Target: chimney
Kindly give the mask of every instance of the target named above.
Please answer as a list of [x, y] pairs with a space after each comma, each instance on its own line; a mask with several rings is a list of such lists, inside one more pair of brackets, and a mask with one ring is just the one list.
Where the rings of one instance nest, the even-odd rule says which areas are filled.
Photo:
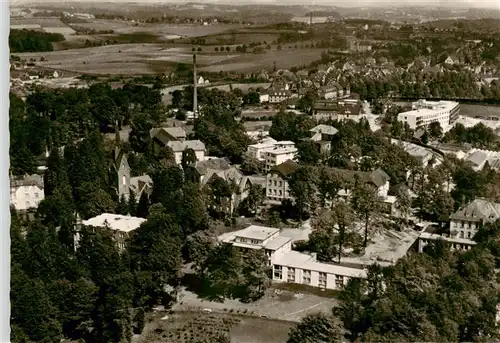
[[198, 113], [197, 98], [197, 81], [196, 62], [196, 53], [194, 53], [193, 56], [193, 102], [193, 112], [194, 118], [196, 118]]

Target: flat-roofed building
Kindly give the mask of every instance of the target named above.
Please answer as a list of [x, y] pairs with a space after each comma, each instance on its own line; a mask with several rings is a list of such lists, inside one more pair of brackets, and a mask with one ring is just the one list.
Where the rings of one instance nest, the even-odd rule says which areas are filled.
[[418, 251], [423, 253], [424, 247], [431, 243], [434, 243], [439, 240], [442, 240], [449, 245], [452, 251], [461, 251], [473, 249], [471, 248], [477, 244], [477, 243], [471, 239], [456, 237], [425, 232], [424, 232], [419, 236], [418, 243]]
[[413, 130], [427, 126], [434, 122], [438, 122], [444, 132], [449, 131], [453, 126], [458, 118], [460, 110], [460, 106], [458, 102], [450, 101], [432, 101], [421, 100], [412, 103], [412, 111], [403, 112], [398, 114], [398, 121], [408, 124]]
[[281, 229], [252, 225], [244, 229], [219, 236], [219, 241], [226, 244], [230, 244], [234, 247], [242, 250], [257, 249], [259, 250], [264, 249], [273, 271], [272, 282], [285, 282], [303, 284], [328, 289], [341, 289], [352, 278], [366, 278], [367, 274], [365, 269], [359, 268], [341, 266], [333, 263], [322, 263], [317, 261], [315, 254], [306, 254], [292, 250], [292, 238], [281, 234]]
[[276, 166], [288, 160], [295, 160], [298, 152], [298, 149], [293, 146], [287, 147], [277, 147], [271, 150], [265, 151], [265, 162], [266, 172], [270, 171], [272, 167]]
[[[143, 218], [108, 213], [104, 213], [100, 215], [86, 220], [81, 221], [81, 225], [94, 228], [99, 228], [111, 232], [116, 243], [119, 249], [122, 250], [125, 248], [125, 242], [131, 233], [142, 225], [147, 220]], [[76, 247], [80, 239], [78, 226], [74, 237], [75, 247]]]
[[250, 249], [259, 250], [264, 249], [265, 252], [269, 259], [270, 264], [273, 264], [276, 260], [280, 259], [283, 255], [291, 250], [292, 239], [290, 237], [280, 236], [280, 229], [253, 225], [251, 225], [245, 229], [223, 235], [219, 237], [219, 241], [231, 245], [244, 251]]

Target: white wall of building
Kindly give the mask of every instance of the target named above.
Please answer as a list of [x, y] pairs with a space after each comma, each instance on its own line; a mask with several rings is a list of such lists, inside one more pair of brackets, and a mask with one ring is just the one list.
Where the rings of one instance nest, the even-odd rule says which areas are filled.
[[414, 130], [420, 127], [424, 127], [429, 125], [433, 122], [439, 122], [444, 133], [448, 131], [454, 126], [454, 121], [450, 119], [452, 115], [455, 117], [454, 113], [459, 110], [459, 103], [451, 101], [429, 102], [431, 101], [420, 100], [420, 101], [412, 103], [412, 111], [403, 112], [398, 114], [398, 121], [408, 124]]
[[268, 172], [271, 168], [287, 161], [288, 160], [294, 160], [297, 154], [297, 149], [295, 148], [286, 148], [284, 149], [280, 149], [269, 151], [266, 152], [265, 165], [266, 163], [266, 171]]
[[44, 199], [44, 190], [34, 185], [32, 186], [22, 186], [11, 189], [10, 202], [16, 210], [26, 210], [32, 208], [37, 208], [39, 203]]

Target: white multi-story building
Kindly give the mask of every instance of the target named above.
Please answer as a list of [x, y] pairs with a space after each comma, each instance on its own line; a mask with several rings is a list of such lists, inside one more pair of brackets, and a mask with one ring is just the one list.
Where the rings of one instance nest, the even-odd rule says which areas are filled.
[[450, 101], [432, 101], [421, 100], [412, 103], [412, 111], [403, 112], [398, 114], [398, 121], [408, 124], [411, 129], [415, 129], [428, 126], [433, 122], [438, 122], [445, 133], [450, 129], [451, 129], [458, 118], [460, 110], [460, 106], [458, 102]]
[[270, 171], [272, 167], [276, 166], [289, 160], [295, 160], [298, 150], [297, 148], [291, 146], [289, 147], [276, 147], [272, 150], [265, 151], [265, 160], [266, 172]]
[[263, 249], [269, 258], [269, 262], [273, 269], [272, 281], [277, 282], [285, 282], [309, 285], [326, 289], [341, 289], [352, 278], [366, 278], [367, 274], [365, 269], [340, 266], [335, 264], [317, 262], [315, 254], [307, 254], [298, 252], [292, 250], [292, 238], [280, 234], [280, 229], [251, 225], [245, 229], [220, 236], [219, 241], [244, 250], [255, 249]]
[[244, 251], [249, 249], [256, 250], [264, 249], [264, 251], [268, 257], [271, 265], [282, 258], [287, 252], [291, 251], [292, 240], [290, 237], [280, 236], [280, 229], [253, 225], [250, 226], [242, 230], [222, 235], [218, 238], [221, 242], [231, 244], [235, 247]]
[[44, 199], [44, 187], [43, 176], [36, 174], [32, 175], [28, 175], [20, 179], [11, 178], [10, 191], [10, 204], [17, 210], [24, 211], [33, 208], [37, 208], [39, 203]]
[[418, 243], [418, 251], [423, 253], [425, 246], [431, 243], [434, 243], [439, 240], [442, 240], [449, 245], [452, 251], [460, 251], [469, 250], [473, 248], [477, 243], [471, 239], [455, 237], [447, 236], [425, 232], [424, 232], [419, 236]]
[[[125, 242], [131, 233], [142, 225], [147, 219], [142, 218], [108, 213], [104, 213], [100, 215], [81, 222], [82, 225], [95, 228], [99, 228], [103, 230], [109, 230], [113, 235], [113, 237], [119, 249], [122, 250], [125, 248]], [[77, 246], [80, 239], [79, 229], [77, 224], [77, 229], [74, 238], [75, 247]]]
[[450, 234], [458, 236], [460, 238], [472, 239], [479, 229], [481, 225], [500, 219], [500, 204], [492, 202], [483, 198], [477, 198], [461, 208], [450, 216]]
[[247, 151], [251, 156], [261, 161], [265, 161], [267, 156], [266, 153], [270, 151], [281, 149], [295, 148], [295, 143], [291, 141], [277, 141], [271, 138], [267, 138], [259, 143], [248, 146]]

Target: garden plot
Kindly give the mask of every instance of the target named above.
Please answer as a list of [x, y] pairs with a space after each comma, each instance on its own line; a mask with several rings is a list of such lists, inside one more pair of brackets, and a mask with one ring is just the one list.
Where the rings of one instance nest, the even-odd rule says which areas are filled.
[[146, 334], [143, 342], [148, 343], [184, 343], [201, 341], [217, 337], [222, 334], [230, 336], [231, 342], [244, 343], [282, 343], [286, 342], [292, 323], [284, 321], [267, 320], [261, 318], [244, 315], [213, 313], [193, 312], [176, 312], [156, 321], [156, 328]]

